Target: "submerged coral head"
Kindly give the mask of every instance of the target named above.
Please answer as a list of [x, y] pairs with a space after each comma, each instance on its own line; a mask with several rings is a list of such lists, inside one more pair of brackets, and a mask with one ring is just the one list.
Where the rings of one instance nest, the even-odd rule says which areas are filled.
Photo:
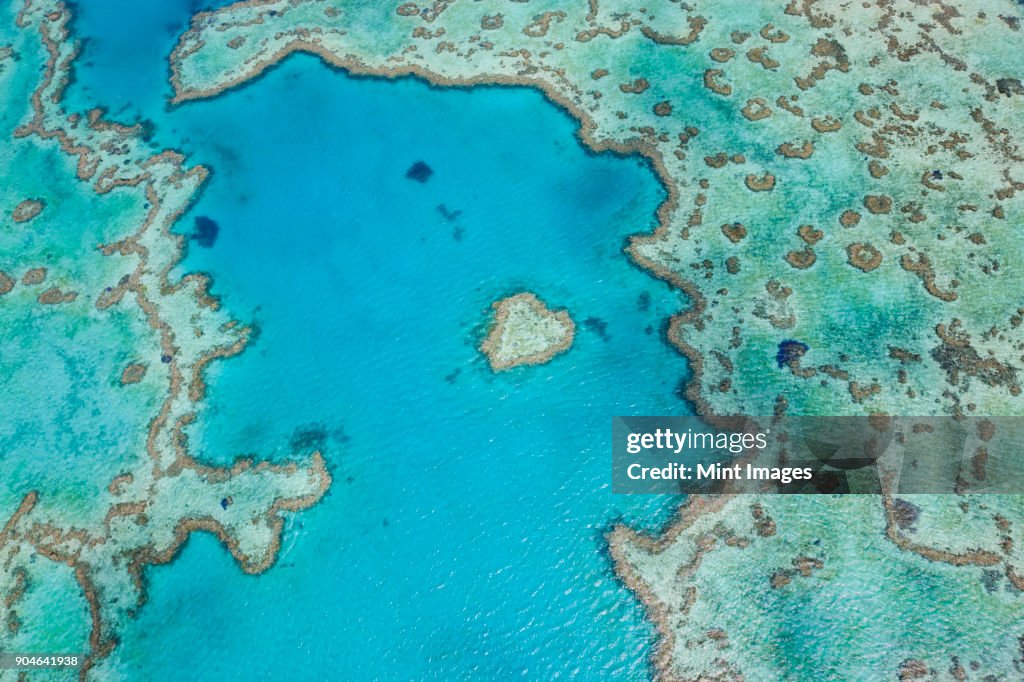
[[212, 247], [216, 240], [219, 233], [219, 225], [212, 219], [205, 216], [197, 216], [194, 220], [194, 231], [190, 238], [200, 246], [206, 248]]
[[779, 342], [776, 357], [777, 364], [780, 369], [791, 363], [799, 360], [809, 349], [808, 345], [796, 340], [787, 339]]
[[406, 178], [422, 183], [425, 183], [433, 173], [432, 168], [423, 161], [417, 161], [406, 171]]

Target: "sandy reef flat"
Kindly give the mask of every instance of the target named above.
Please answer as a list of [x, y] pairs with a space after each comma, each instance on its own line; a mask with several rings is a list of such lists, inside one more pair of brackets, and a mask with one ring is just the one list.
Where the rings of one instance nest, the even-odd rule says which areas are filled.
[[533, 293], [524, 292], [493, 302], [494, 315], [488, 335], [481, 344], [481, 350], [487, 357], [493, 371], [499, 371], [519, 366], [543, 364], [571, 346], [575, 333], [575, 324], [566, 311], [553, 311]]
[[109, 121], [100, 109], [70, 114], [61, 105], [78, 47], [67, 31], [71, 15], [62, 3], [30, 0], [5, 7], [0, 28], [0, 87], [3, 91], [2, 188], [0, 192], [0, 322], [8, 342], [3, 355], [5, 429], [0, 535], [0, 646], [6, 651], [84, 652], [83, 678], [110, 679], [111, 670], [103, 670], [126, 622], [146, 600], [147, 566], [171, 561], [194, 531], [215, 535], [246, 573], [259, 573], [276, 562], [285, 515], [312, 506], [332, 482], [323, 458], [316, 452], [287, 465], [238, 459], [229, 467], [211, 467], [196, 460], [183, 433], [207, 391], [204, 374], [210, 363], [243, 352], [252, 331], [225, 314], [199, 274], [172, 282], [167, 275], [181, 256], [183, 242], [168, 229], [194, 199], [208, 172], [204, 167], [189, 167], [175, 150], [153, 152], [140, 125], [127, 126]]

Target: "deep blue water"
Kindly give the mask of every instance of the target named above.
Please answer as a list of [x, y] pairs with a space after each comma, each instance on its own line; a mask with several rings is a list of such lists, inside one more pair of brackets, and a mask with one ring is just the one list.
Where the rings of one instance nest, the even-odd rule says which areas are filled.
[[[289, 522], [280, 563], [260, 577], [245, 576], [210, 536], [193, 537], [174, 564], [149, 570], [149, 600], [117, 652], [126, 671], [143, 679], [180, 678], [184, 652], [203, 665], [188, 671], [189, 679], [397, 679], [577, 675], [585, 679], [644, 677], [652, 632], [637, 602], [613, 577], [602, 534], [618, 519], [653, 528], [663, 523], [679, 499], [610, 494], [610, 417], [619, 414], [674, 414], [690, 410], [674, 392], [687, 371], [684, 359], [665, 344], [661, 324], [684, 304], [679, 295], [630, 265], [621, 251], [626, 235], [652, 229], [663, 193], [650, 169], [633, 159], [587, 154], [574, 137], [575, 123], [535, 92], [523, 89], [441, 90], [408, 78], [394, 82], [351, 78], [308, 57], [294, 57], [253, 84], [208, 101], [167, 109], [166, 56], [196, 5], [189, 2], [82, 0], [74, 29], [88, 39], [68, 101], [70, 110], [105, 104], [123, 120], [139, 115], [155, 122], [157, 145], [177, 147], [213, 170], [212, 178], [179, 229], [188, 235], [199, 225], [205, 239], [193, 242], [180, 272], [207, 271], [229, 311], [259, 328], [258, 338], [242, 355], [211, 368], [209, 401], [190, 437], [197, 457], [223, 463], [244, 452], [281, 460], [321, 446], [336, 480], [323, 502]], [[579, 326], [575, 347], [547, 365], [492, 375], [476, 349], [492, 300], [525, 289], [572, 313]], [[434, 171], [422, 184], [405, 176], [418, 160]]]

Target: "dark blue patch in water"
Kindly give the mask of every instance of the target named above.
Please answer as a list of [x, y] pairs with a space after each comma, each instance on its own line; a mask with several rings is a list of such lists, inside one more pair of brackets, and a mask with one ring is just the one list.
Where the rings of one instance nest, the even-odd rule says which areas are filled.
[[778, 350], [776, 355], [776, 359], [779, 369], [783, 368], [790, 362], [799, 360], [809, 349], [809, 346], [799, 341], [787, 339], [782, 341], [778, 344]]
[[219, 225], [213, 220], [205, 216], [197, 216], [194, 220], [194, 231], [190, 238], [200, 246], [206, 248], [212, 247], [216, 240], [219, 233]]
[[446, 221], [451, 222], [457, 219], [462, 212], [461, 210], [453, 210], [449, 209], [443, 204], [439, 204], [437, 207], [438, 212], [444, 217]]
[[594, 332], [604, 341], [608, 341], [610, 337], [607, 333], [607, 322], [597, 317], [590, 317], [584, 320], [584, 326], [589, 330]]
[[424, 161], [417, 161], [406, 171], [406, 178], [422, 183], [427, 182], [434, 171]]

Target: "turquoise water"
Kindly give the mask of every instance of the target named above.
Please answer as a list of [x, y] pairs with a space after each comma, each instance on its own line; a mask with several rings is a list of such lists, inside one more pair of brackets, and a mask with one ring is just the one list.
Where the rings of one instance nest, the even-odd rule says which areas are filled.
[[[391, 679], [577, 675], [595, 679], [643, 678], [653, 634], [639, 606], [613, 576], [602, 534], [617, 519], [652, 528], [663, 522], [679, 499], [613, 496], [610, 491], [610, 417], [619, 414], [670, 414], [689, 410], [676, 394], [686, 361], [665, 343], [661, 324], [685, 303], [675, 293], [630, 265], [621, 251], [626, 235], [654, 228], [654, 212], [664, 195], [649, 168], [633, 159], [587, 154], [574, 138], [574, 122], [533, 91], [492, 88], [442, 91], [410, 78], [392, 82], [351, 78], [307, 57], [295, 57], [256, 83], [213, 100], [167, 109], [166, 56], [195, 6], [191, 3], [81, 1], [74, 30], [87, 39], [67, 104], [72, 111], [104, 103], [122, 120], [141, 115], [155, 123], [154, 145], [178, 147], [214, 173], [180, 230], [187, 235], [200, 215], [218, 223], [218, 239], [208, 248], [193, 242], [179, 272], [207, 271], [229, 311], [258, 327], [257, 339], [241, 357], [212, 366], [209, 401], [189, 436], [197, 458], [224, 463], [244, 452], [279, 460], [321, 447], [336, 481], [324, 501], [288, 524], [279, 564], [258, 578], [243, 575], [210, 536], [193, 537], [174, 564], [149, 570], [149, 600], [115, 654], [123, 671], [141, 679], [177, 678], [187, 660], [191, 679]], [[579, 326], [575, 347], [547, 365], [492, 376], [477, 348], [492, 300], [525, 289], [572, 313]], [[404, 176], [415, 161], [425, 161], [435, 173], [422, 185]]]

